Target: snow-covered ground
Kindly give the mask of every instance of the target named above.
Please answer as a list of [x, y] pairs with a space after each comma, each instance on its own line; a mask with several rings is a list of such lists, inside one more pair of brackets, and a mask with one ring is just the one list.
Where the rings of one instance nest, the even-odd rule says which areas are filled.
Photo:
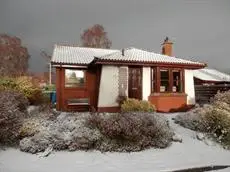
[[[92, 151], [86, 152], [82, 151], [68, 152], [63, 151], [59, 152], [53, 152], [48, 157], [40, 158], [39, 156], [21, 152], [17, 149], [8, 149], [4, 151], [0, 151], [0, 172], [77, 172], [86, 172], [90, 171], [101, 172], [125, 172], [129, 171], [136, 172], [150, 172], [169, 171], [186, 168], [214, 165], [230, 165], [230, 151], [225, 150], [217, 145], [208, 146], [203, 142], [195, 139], [197, 133], [179, 126], [172, 122], [171, 118], [177, 114], [166, 115], [170, 120], [170, 124], [177, 134], [178, 134], [183, 138], [183, 143], [175, 142], [168, 148], [164, 149], [149, 149], [141, 152], [127, 153], [103, 153], [96, 151]], [[230, 172], [229, 168], [224, 170], [218, 170], [221, 172]]]

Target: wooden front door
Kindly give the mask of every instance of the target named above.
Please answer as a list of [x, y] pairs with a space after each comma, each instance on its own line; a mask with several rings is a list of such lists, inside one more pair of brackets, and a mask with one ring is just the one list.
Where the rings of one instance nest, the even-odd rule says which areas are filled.
[[130, 67], [129, 70], [129, 84], [128, 88], [129, 87], [128, 91], [129, 95], [128, 94], [129, 98], [133, 98], [141, 100], [142, 98], [142, 68], [138, 67]]

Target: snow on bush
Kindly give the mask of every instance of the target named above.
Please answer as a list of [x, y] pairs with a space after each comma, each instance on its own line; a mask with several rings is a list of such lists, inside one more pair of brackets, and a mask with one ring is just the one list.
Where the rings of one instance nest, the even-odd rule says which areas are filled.
[[121, 113], [116, 114], [111, 114], [108, 118], [104, 114], [98, 115], [93, 115], [89, 120], [89, 125], [99, 130], [104, 137], [105, 141], [97, 148], [103, 151], [139, 151], [151, 147], [164, 148], [168, 146], [171, 142], [173, 134], [166, 120], [162, 117], [155, 114], [145, 113]]
[[34, 134], [32, 137], [26, 137], [20, 141], [20, 149], [27, 152], [34, 153], [44, 151], [47, 147], [52, 146], [56, 150], [62, 150], [67, 149], [71, 150], [82, 149], [87, 149], [91, 148], [94, 143], [99, 140], [100, 134], [98, 130], [94, 130], [87, 127], [85, 125], [87, 118], [91, 115], [88, 113], [76, 113], [70, 114], [66, 113], [62, 113], [54, 120], [45, 120], [40, 123], [40, 127], [38, 128], [39, 132]]
[[95, 149], [103, 151], [139, 151], [151, 147], [165, 148], [171, 143], [173, 134], [167, 122], [164, 118], [154, 114], [140, 113], [110, 114], [104, 113], [100, 114], [80, 113], [62, 113], [54, 120], [45, 120], [40, 123], [40, 127], [37, 128], [39, 132], [35, 132], [34, 135], [26, 137], [20, 141], [20, 149], [27, 152], [34, 153], [42, 151], [51, 146], [56, 150], [63, 150], [67, 149], [71, 151], [82, 149], [81, 150]]
[[175, 123], [177, 123], [186, 128], [197, 131], [204, 132], [206, 131], [207, 124], [205, 120], [204, 115], [212, 106], [208, 105], [203, 106], [205, 107], [198, 107], [188, 112], [180, 114], [175, 117]]
[[122, 104], [121, 105], [121, 111], [124, 112], [155, 112], [156, 110], [155, 106], [148, 101], [135, 99], [133, 98], [129, 98], [125, 100], [124, 100]]
[[[206, 112], [205, 116], [205, 120], [208, 125], [207, 128], [207, 132], [212, 134], [212, 135], [217, 141], [230, 148], [230, 112], [229, 110], [225, 110], [229, 108], [229, 105], [228, 105], [224, 103], [219, 105], [215, 104], [210, 110]], [[224, 107], [222, 106], [226, 106], [226, 108]]]
[[27, 111], [28, 101], [22, 94], [15, 91], [5, 90], [0, 91], [0, 143], [3, 144], [9, 144], [7, 145], [17, 144], [19, 137], [19, 130], [22, 125], [23, 120], [27, 115]]
[[28, 118], [30, 119], [25, 119], [22, 125], [19, 130], [20, 139], [21, 138], [32, 136], [39, 132], [41, 128], [40, 125], [42, 121], [41, 119], [35, 118]]
[[220, 93], [220, 92], [216, 94], [216, 96], [212, 99], [212, 103], [203, 107], [196, 108], [196, 109], [190, 112], [185, 115], [178, 115], [175, 119], [176, 122], [185, 127], [189, 128], [193, 130], [204, 132], [210, 135], [218, 142], [225, 146], [225, 147], [230, 148], [230, 91], [226, 91], [228, 92]]

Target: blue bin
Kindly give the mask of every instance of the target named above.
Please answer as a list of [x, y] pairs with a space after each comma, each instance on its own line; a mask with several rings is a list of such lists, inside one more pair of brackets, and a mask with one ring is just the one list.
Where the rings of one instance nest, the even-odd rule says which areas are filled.
[[51, 103], [54, 104], [56, 103], [56, 92], [51, 92], [50, 97], [51, 95]]

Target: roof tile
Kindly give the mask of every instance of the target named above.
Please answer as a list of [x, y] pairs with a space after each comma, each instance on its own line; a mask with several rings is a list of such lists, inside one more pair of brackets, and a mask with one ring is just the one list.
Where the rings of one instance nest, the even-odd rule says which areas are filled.
[[115, 61], [136, 62], [164, 63], [179, 64], [198, 65], [205, 66], [205, 64], [198, 62], [187, 60], [182, 59], [165, 55], [159, 54], [152, 52], [134, 48], [128, 48], [124, 50], [124, 56], [122, 55], [122, 51], [118, 50], [104, 49], [93, 48], [81, 47], [65, 46], [59, 45], [55, 45], [53, 53], [51, 60], [52, 63], [69, 64], [81, 64], [86, 65], [92, 62], [96, 56], [99, 60], [112, 61], [110, 60]]
[[100, 60], [110, 60], [121, 61], [140, 62], [149, 62], [160, 63], [185, 64], [200, 65], [204, 66], [205, 64], [198, 62], [182, 59], [165, 55], [147, 51], [139, 49], [133, 48], [129, 48], [124, 51], [124, 56], [123, 56], [121, 51], [111, 54], [100, 57]]
[[55, 63], [72, 64], [88, 64], [93, 61], [93, 60], [96, 56], [100, 56], [108, 54], [119, 51], [120, 50], [103, 49], [91, 48], [81, 47], [67, 46], [59, 45], [55, 45], [53, 52], [52, 59], [51, 57], [51, 62]]
[[202, 80], [206, 81], [210, 81], [225, 82], [230, 82], [230, 75], [226, 74], [214, 69], [204, 68], [205, 69], [194, 70], [194, 74], [193, 72], [194, 77], [195, 77]]

